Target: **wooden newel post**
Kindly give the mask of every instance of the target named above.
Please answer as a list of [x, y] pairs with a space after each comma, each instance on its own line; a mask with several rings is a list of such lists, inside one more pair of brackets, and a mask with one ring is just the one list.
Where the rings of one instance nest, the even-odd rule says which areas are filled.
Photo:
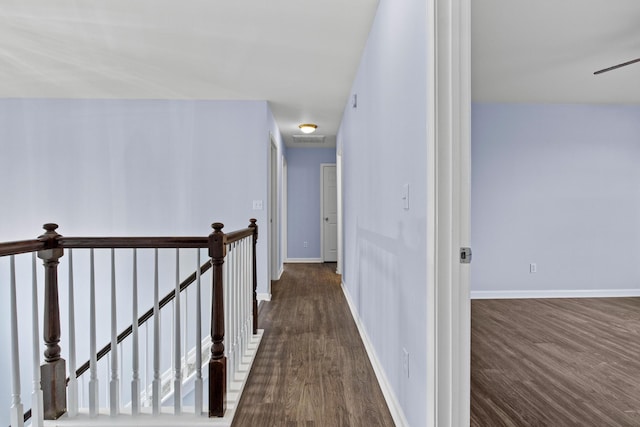
[[59, 302], [58, 295], [57, 267], [59, 263], [59, 258], [63, 256], [63, 249], [57, 245], [60, 235], [55, 231], [59, 225], [50, 223], [43, 226], [46, 232], [37, 238], [45, 243], [45, 249], [38, 252], [38, 257], [42, 259], [45, 268], [44, 299], [43, 336], [46, 348], [44, 352], [45, 363], [41, 365], [41, 384], [43, 396], [44, 419], [52, 420], [58, 418], [67, 411], [66, 399], [66, 371], [65, 360], [60, 357], [61, 349], [59, 345], [61, 335]]
[[257, 267], [256, 256], [256, 248], [258, 237], [258, 228], [256, 219], [252, 218], [248, 227], [253, 229], [253, 251], [252, 255], [253, 289], [253, 334], [257, 334], [258, 324], [258, 313], [257, 290]]
[[211, 258], [213, 271], [212, 276], [212, 293], [213, 297], [211, 317], [211, 335], [212, 339], [211, 354], [209, 365], [209, 417], [223, 417], [225, 410], [226, 386], [226, 358], [224, 354], [224, 333], [225, 329], [224, 320], [223, 279], [223, 266], [225, 254], [224, 234], [221, 229], [225, 226], [221, 223], [212, 224], [214, 231], [209, 237], [209, 254]]

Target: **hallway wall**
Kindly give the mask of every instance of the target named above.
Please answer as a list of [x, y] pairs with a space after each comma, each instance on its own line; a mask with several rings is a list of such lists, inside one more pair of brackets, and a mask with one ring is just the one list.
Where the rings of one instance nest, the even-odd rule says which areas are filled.
[[[321, 202], [321, 175], [320, 164], [325, 163], [336, 163], [336, 148], [288, 148], [287, 153], [288, 177], [288, 197], [287, 216], [288, 220], [287, 241], [287, 259], [306, 259], [317, 260], [322, 258], [321, 249], [321, 228], [320, 224], [321, 216], [320, 210]], [[308, 246], [304, 248], [304, 242], [308, 242]]]
[[[640, 106], [591, 105], [473, 104], [472, 116], [472, 242], [474, 258], [471, 274], [472, 297], [516, 297], [521, 296], [640, 295], [640, 220]], [[530, 273], [530, 263], [537, 264], [537, 273]]]
[[[427, 421], [426, 407], [427, 401], [427, 316], [425, 308], [427, 299], [427, 249], [426, 245], [427, 211], [427, 61], [427, 19], [426, 2], [415, 0], [381, 0], [351, 93], [357, 95], [357, 108], [353, 108], [351, 100], [346, 107], [338, 139], [338, 149], [343, 155], [344, 249], [343, 281], [394, 395], [409, 426], [424, 426]], [[402, 199], [403, 188], [407, 183], [410, 195], [409, 210], [404, 210]], [[404, 349], [409, 353], [408, 375], [403, 368]]]

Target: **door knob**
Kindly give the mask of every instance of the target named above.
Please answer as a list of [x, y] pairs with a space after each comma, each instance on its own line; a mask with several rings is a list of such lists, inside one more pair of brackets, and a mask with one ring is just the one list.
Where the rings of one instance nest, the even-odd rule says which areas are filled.
[[329, 220], [329, 218], [327, 217], [325, 217], [325, 221], [328, 222]]

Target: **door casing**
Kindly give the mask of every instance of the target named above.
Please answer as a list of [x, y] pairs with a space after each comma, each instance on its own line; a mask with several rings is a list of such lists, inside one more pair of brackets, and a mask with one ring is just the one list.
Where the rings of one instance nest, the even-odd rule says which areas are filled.
[[465, 427], [470, 425], [470, 331], [469, 264], [460, 264], [459, 249], [470, 244], [470, 108], [471, 104], [470, 35], [470, 0], [427, 0], [427, 21], [429, 27], [427, 53], [427, 153], [428, 187], [427, 206], [427, 349], [427, 426], [432, 427]]
[[[321, 257], [323, 261], [326, 261], [325, 252], [325, 228], [324, 211], [325, 207], [324, 198], [324, 172], [327, 167], [331, 167], [336, 168], [336, 208], [338, 203], [337, 192], [337, 168], [335, 163], [322, 163], [320, 166], [320, 182], [321, 186], [320, 191], [320, 225], [321, 243], [320, 247], [321, 251]], [[340, 244], [338, 238], [337, 231], [336, 233], [336, 237], [337, 247]], [[338, 214], [336, 220], [338, 225], [340, 219]], [[337, 262], [337, 253], [336, 255], [336, 261], [329, 261], [332, 262]]]

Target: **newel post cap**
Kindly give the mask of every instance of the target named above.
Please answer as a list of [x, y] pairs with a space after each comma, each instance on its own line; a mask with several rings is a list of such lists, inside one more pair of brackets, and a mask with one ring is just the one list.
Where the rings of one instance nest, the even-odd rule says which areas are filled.
[[45, 233], [37, 238], [45, 243], [45, 249], [38, 252], [38, 257], [45, 260], [56, 260], [63, 255], [63, 249], [58, 246], [57, 239], [62, 236], [55, 230], [59, 227], [58, 224], [52, 223], [47, 223], [43, 225]]

